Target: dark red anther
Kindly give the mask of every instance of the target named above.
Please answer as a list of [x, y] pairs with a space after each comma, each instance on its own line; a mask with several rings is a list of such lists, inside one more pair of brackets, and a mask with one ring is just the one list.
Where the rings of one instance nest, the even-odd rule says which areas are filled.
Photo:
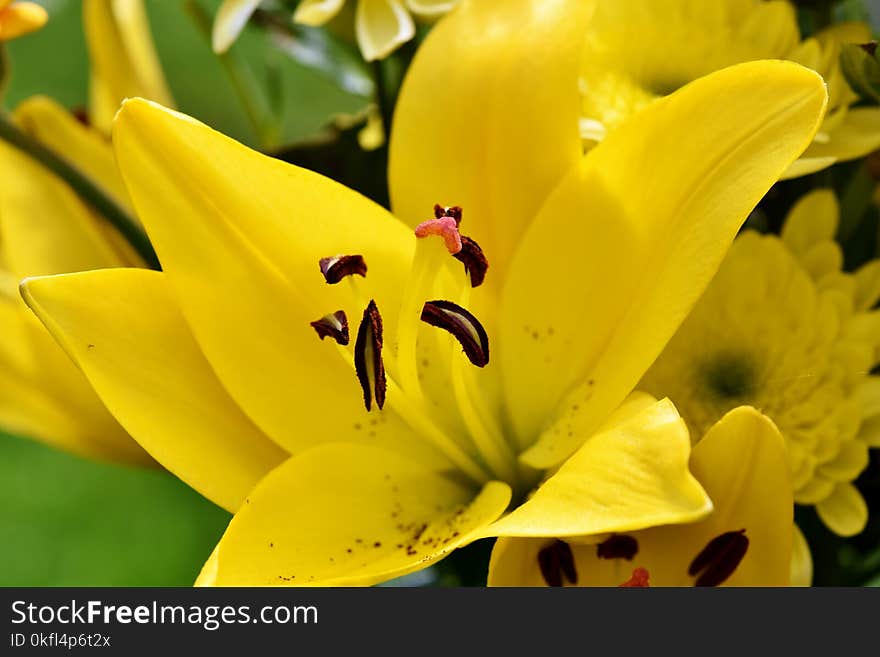
[[338, 255], [319, 259], [319, 264], [320, 270], [328, 284], [337, 284], [347, 276], [356, 274], [365, 277], [367, 272], [367, 266], [364, 259], [361, 255]]
[[555, 587], [562, 587], [565, 581], [577, 585], [578, 578], [572, 551], [568, 543], [557, 539], [555, 542], [541, 549], [538, 554], [538, 563], [543, 577], [548, 586]]
[[597, 545], [597, 557], [603, 559], [616, 559], [620, 558], [629, 561], [633, 559], [638, 552], [638, 542], [634, 537], [626, 535], [613, 535]]
[[748, 549], [749, 541], [744, 529], [724, 533], [712, 539], [694, 559], [689, 566], [688, 572], [689, 576], [697, 576], [694, 586], [718, 586], [728, 579], [740, 564]]
[[383, 329], [382, 320], [375, 302], [371, 300], [364, 312], [356, 340], [354, 358], [356, 373], [363, 391], [364, 401], [367, 411], [371, 410], [373, 397], [379, 409], [383, 408], [386, 391], [386, 379], [384, 365], [382, 358], [383, 336]]
[[310, 323], [322, 341], [325, 337], [332, 337], [339, 344], [344, 346], [349, 344], [349, 328], [346, 315], [344, 311], [340, 310], [325, 316], [317, 320]]
[[420, 319], [430, 325], [440, 328], [449, 332], [457, 339], [471, 363], [479, 367], [485, 367], [489, 361], [489, 346], [488, 337], [485, 330], [475, 316], [460, 306], [449, 301], [437, 300], [424, 303]]
[[462, 249], [457, 253], [453, 254], [454, 257], [463, 263], [467, 274], [469, 275], [472, 288], [479, 287], [484, 281], [489, 264], [482, 250], [476, 241], [462, 234], [461, 239]]

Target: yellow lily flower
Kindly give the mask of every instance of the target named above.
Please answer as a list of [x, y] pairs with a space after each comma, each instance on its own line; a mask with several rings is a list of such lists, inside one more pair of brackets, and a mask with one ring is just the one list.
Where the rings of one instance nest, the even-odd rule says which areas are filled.
[[109, 134], [113, 118], [124, 98], [139, 96], [151, 99], [170, 107], [174, 104], [153, 44], [143, 0], [85, 0], [83, 4], [83, 20], [91, 67], [89, 110], [89, 120], [103, 132]]
[[[451, 10], [458, 0], [357, 0], [355, 19], [355, 32], [362, 55], [368, 61], [383, 59], [415, 35], [415, 25], [411, 13], [426, 17], [437, 17]], [[239, 36], [250, 17], [260, 4], [260, 0], [224, 0], [215, 19], [213, 33], [213, 50], [218, 53], [225, 52]], [[302, 0], [294, 13], [293, 19], [296, 23], [312, 26], [321, 26], [336, 17], [345, 5], [345, 0]]]
[[33, 2], [12, 2], [12, 0], [0, 0], [0, 41], [8, 41], [35, 31], [44, 26], [48, 19], [48, 14], [42, 6]]
[[586, 147], [592, 146], [631, 115], [654, 100], [705, 74], [736, 63], [762, 59], [789, 59], [814, 69], [825, 78], [829, 91], [828, 113], [811, 146], [783, 177], [794, 178], [826, 168], [835, 162], [859, 158], [880, 147], [880, 108], [851, 107], [858, 99], [843, 76], [839, 62], [841, 43], [864, 43], [871, 40], [870, 26], [859, 23], [838, 24], [808, 39], [801, 40], [794, 7], [788, 1], [736, 0], [600, 0], [587, 37], [581, 74], [583, 98], [581, 125]]
[[617, 586], [627, 581], [636, 568], [647, 572], [649, 586], [788, 586], [792, 545], [792, 494], [784, 441], [772, 422], [752, 408], [742, 407], [727, 413], [694, 448], [689, 466], [714, 503], [714, 511], [705, 519], [691, 524], [657, 527], [630, 533], [580, 540], [500, 538], [493, 549], [488, 580], [489, 586]]
[[[5, 183], [0, 198], [0, 323], [4, 336], [0, 367], [0, 423], [4, 430], [31, 437], [86, 456], [130, 463], [152, 463], [152, 459], [130, 438], [106, 410], [85, 379], [22, 302], [17, 290], [18, 281], [27, 276], [112, 267], [130, 267], [142, 264], [124, 240], [77, 197], [70, 188], [35, 161], [8, 144], [0, 143], [0, 172]], [[100, 183], [107, 193], [123, 206], [129, 203], [116, 167], [110, 145], [102, 135], [78, 122], [67, 110], [47, 98], [35, 97], [20, 104], [13, 117], [22, 131], [64, 155], [74, 156], [81, 170]]]
[[[852, 274], [842, 272], [842, 251], [834, 240], [840, 211], [832, 191], [820, 190], [808, 194], [795, 205], [786, 220], [781, 237], [744, 233], [737, 239], [711, 285], [639, 386], [642, 390], [669, 395], [680, 410], [693, 435], [699, 436], [730, 409], [743, 403], [756, 406], [776, 423], [786, 440], [796, 503], [815, 506], [826, 526], [843, 537], [857, 534], [864, 528], [868, 514], [866, 504], [852, 482], [868, 464], [868, 448], [880, 446], [880, 378], [869, 374], [880, 361], [880, 311], [873, 309], [880, 296], [880, 260], [872, 261]], [[803, 571], [798, 581], [808, 580], [809, 552], [795, 556]], [[806, 542], [798, 535], [797, 549], [806, 549]]]
[[577, 72], [588, 11], [581, 1], [518, 0], [492, 5], [464, 0], [428, 37], [403, 86], [391, 147], [394, 215], [331, 180], [252, 151], [187, 117], [142, 100], [127, 101], [115, 120], [113, 141], [122, 175], [162, 263], [163, 272], [120, 269], [27, 279], [21, 289], [28, 304], [81, 368], [113, 414], [165, 467], [236, 515], [202, 571], [199, 584], [371, 584], [421, 569], [477, 538], [496, 536], [583, 536], [695, 521], [711, 511], [710, 500], [688, 469], [690, 438], [673, 404], [638, 396], [623, 403], [712, 277], [745, 216], [810, 141], [823, 115], [827, 95], [819, 75], [785, 61], [750, 63], [706, 76], [640, 113], [583, 158], [579, 153]]

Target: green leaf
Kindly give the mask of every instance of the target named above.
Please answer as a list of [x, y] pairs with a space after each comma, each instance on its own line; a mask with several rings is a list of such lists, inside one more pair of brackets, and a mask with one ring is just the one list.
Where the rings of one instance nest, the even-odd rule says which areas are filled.
[[130, 468], [84, 460], [28, 440], [0, 434], [0, 542], [0, 586], [190, 586], [228, 522], [229, 514], [219, 509], [164, 471]]
[[841, 49], [840, 61], [845, 77], [854, 90], [865, 99], [872, 100], [876, 103], [880, 103], [880, 52], [875, 41], [870, 44], [861, 45], [853, 44], [844, 44]]

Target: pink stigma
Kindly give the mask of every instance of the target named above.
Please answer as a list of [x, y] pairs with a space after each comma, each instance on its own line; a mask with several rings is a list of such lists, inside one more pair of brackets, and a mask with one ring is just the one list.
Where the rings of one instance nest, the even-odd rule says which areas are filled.
[[449, 252], [454, 255], [458, 253], [462, 250], [462, 243], [456, 220], [450, 216], [444, 216], [426, 221], [418, 225], [415, 230], [415, 234], [417, 238], [424, 238], [433, 235], [437, 235], [442, 237]]

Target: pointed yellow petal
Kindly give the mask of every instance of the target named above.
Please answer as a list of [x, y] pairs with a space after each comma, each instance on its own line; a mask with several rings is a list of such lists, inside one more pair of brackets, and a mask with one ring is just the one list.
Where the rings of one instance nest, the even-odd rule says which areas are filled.
[[[532, 441], [563, 396], [577, 383], [594, 380], [593, 394], [586, 404], [595, 427], [626, 396], [669, 339], [714, 274], [739, 227], [756, 203], [812, 138], [824, 109], [826, 94], [822, 79], [812, 71], [786, 62], [750, 62], [707, 75], [641, 111], [590, 152], [552, 194], [521, 243], [503, 290], [499, 349], [508, 405], [519, 438]], [[581, 436], [542, 440], [524, 454], [525, 463], [538, 468], [555, 465], [578, 448]], [[525, 326], [553, 327], [553, 335], [537, 341], [524, 331]]]
[[117, 168], [110, 143], [106, 136], [80, 122], [70, 111], [46, 96], [32, 96], [16, 106], [15, 119], [23, 130], [64, 158], [71, 165], [86, 175], [116, 202], [126, 208], [130, 207], [126, 190]]
[[464, 207], [463, 231], [480, 243], [493, 267], [486, 284], [501, 283], [515, 246], [547, 194], [582, 154], [578, 126], [580, 103], [577, 85], [579, 57], [591, 4], [575, 0], [517, 0], [501, 3], [466, 0], [437, 25], [420, 49], [405, 80], [396, 110], [390, 148], [390, 189], [395, 214], [414, 227], [428, 216], [434, 203]]
[[[598, 558], [596, 545], [572, 545], [579, 585], [615, 586], [627, 580], [635, 567], [648, 568], [651, 586], [685, 586], [694, 584], [694, 578], [688, 575], [688, 567], [696, 555], [714, 538], [723, 533], [744, 529], [750, 543], [745, 555], [724, 586], [779, 586], [789, 584], [792, 549], [792, 498], [783, 439], [771, 422], [751, 408], [740, 408], [731, 412], [715, 425], [694, 449], [691, 458], [692, 470], [713, 500], [716, 509], [704, 520], [692, 524], [658, 527], [628, 534], [638, 541], [638, 551], [633, 560]], [[543, 585], [536, 556], [548, 540], [498, 539], [490, 565], [489, 583], [496, 585]]]
[[18, 277], [59, 273], [105, 267], [122, 266], [126, 261], [122, 254], [114, 248], [96, 216], [86, 207], [73, 190], [36, 162], [11, 146], [0, 144], [0, 172], [4, 182], [3, 193], [0, 199], [0, 229], [2, 233], [3, 258], [8, 269]]
[[199, 351], [168, 290], [161, 273], [136, 269], [120, 269], [25, 280], [21, 292], [30, 306], [83, 371], [109, 409], [125, 427], [161, 464], [211, 500], [231, 511], [236, 510], [247, 493], [265, 473], [284, 459], [284, 452], [260, 433], [227, 396]]
[[143, 0], [85, 0], [83, 4], [83, 20], [95, 88], [92, 93], [89, 114], [92, 124], [105, 133], [109, 133], [114, 115], [125, 98], [138, 96], [151, 99], [168, 106], [173, 104], [152, 39]]
[[831, 495], [817, 505], [816, 509], [821, 519], [830, 530], [841, 536], [853, 536], [861, 532], [867, 523], [868, 511], [865, 501], [859, 492], [851, 483], [840, 483], [835, 488]]
[[506, 484], [491, 481], [479, 493], [430, 472], [396, 454], [370, 446], [339, 443], [320, 446], [289, 459], [260, 482], [230, 524], [199, 582], [217, 585], [370, 585], [427, 567], [456, 548], [473, 540], [476, 532], [499, 516], [510, 501], [511, 490]]
[[[267, 434], [292, 452], [349, 433], [352, 427], [379, 420], [391, 434], [389, 413], [367, 415], [352, 363], [343, 361], [335, 344], [319, 339], [309, 322], [344, 308], [355, 331], [368, 300], [374, 298], [387, 326], [393, 326], [415, 241], [412, 232], [378, 206], [333, 181], [250, 150], [187, 117], [141, 100], [126, 102], [116, 121], [113, 140], [122, 174], [183, 313], [203, 353], [232, 397]], [[368, 267], [367, 279], [357, 279], [365, 297], [358, 302], [349, 284], [327, 285], [319, 270], [318, 259], [339, 254], [362, 254]]]
[[823, 170], [832, 165], [837, 161], [836, 157], [827, 156], [825, 157], [801, 157], [792, 164], [781, 177], [781, 181], [800, 177]]
[[793, 532], [792, 552], [790, 585], [800, 587], [808, 587], [812, 585], [813, 571], [813, 566], [811, 554], [809, 546], [805, 538], [797, 525], [794, 525]]
[[406, 0], [406, 5], [411, 12], [428, 17], [439, 16], [451, 10], [456, 4], [458, 0]]
[[880, 260], [873, 260], [858, 269], [854, 275], [856, 286], [856, 292], [854, 302], [856, 311], [866, 312], [873, 308], [880, 299]]
[[212, 48], [215, 53], [220, 54], [226, 52], [236, 40], [252, 15], [259, 5], [261, 0], [224, 0], [217, 13], [214, 20], [212, 34]]
[[410, 40], [415, 35], [415, 26], [410, 15], [399, 0], [358, 0], [356, 15], [356, 35], [364, 59], [371, 61], [384, 58], [402, 44]]
[[0, 14], [0, 41], [7, 41], [27, 34], [41, 28], [48, 21], [48, 14], [44, 8], [35, 2], [18, 2], [4, 8]]
[[633, 530], [656, 525], [695, 521], [711, 511], [711, 502], [688, 470], [690, 442], [686, 426], [670, 401], [666, 400], [654, 404], [627, 420], [587, 439], [584, 445], [553, 475], [538, 488], [530, 499], [484, 531], [485, 536], [574, 536]]
[[834, 240], [837, 231], [839, 220], [839, 206], [834, 192], [829, 189], [819, 189], [806, 194], [798, 200], [789, 212], [786, 218], [782, 229], [781, 236], [786, 245], [795, 255], [800, 256], [805, 254], [812, 248], [820, 243]]
[[338, 14], [346, 0], [303, 0], [297, 7], [294, 13], [293, 18], [294, 22], [312, 26], [319, 26], [329, 21]]
[[848, 111], [844, 120], [839, 126], [829, 131], [829, 138], [825, 143], [814, 141], [804, 153], [803, 158], [832, 158], [836, 161], [846, 161], [862, 157], [880, 148], [880, 108], [855, 108]]

